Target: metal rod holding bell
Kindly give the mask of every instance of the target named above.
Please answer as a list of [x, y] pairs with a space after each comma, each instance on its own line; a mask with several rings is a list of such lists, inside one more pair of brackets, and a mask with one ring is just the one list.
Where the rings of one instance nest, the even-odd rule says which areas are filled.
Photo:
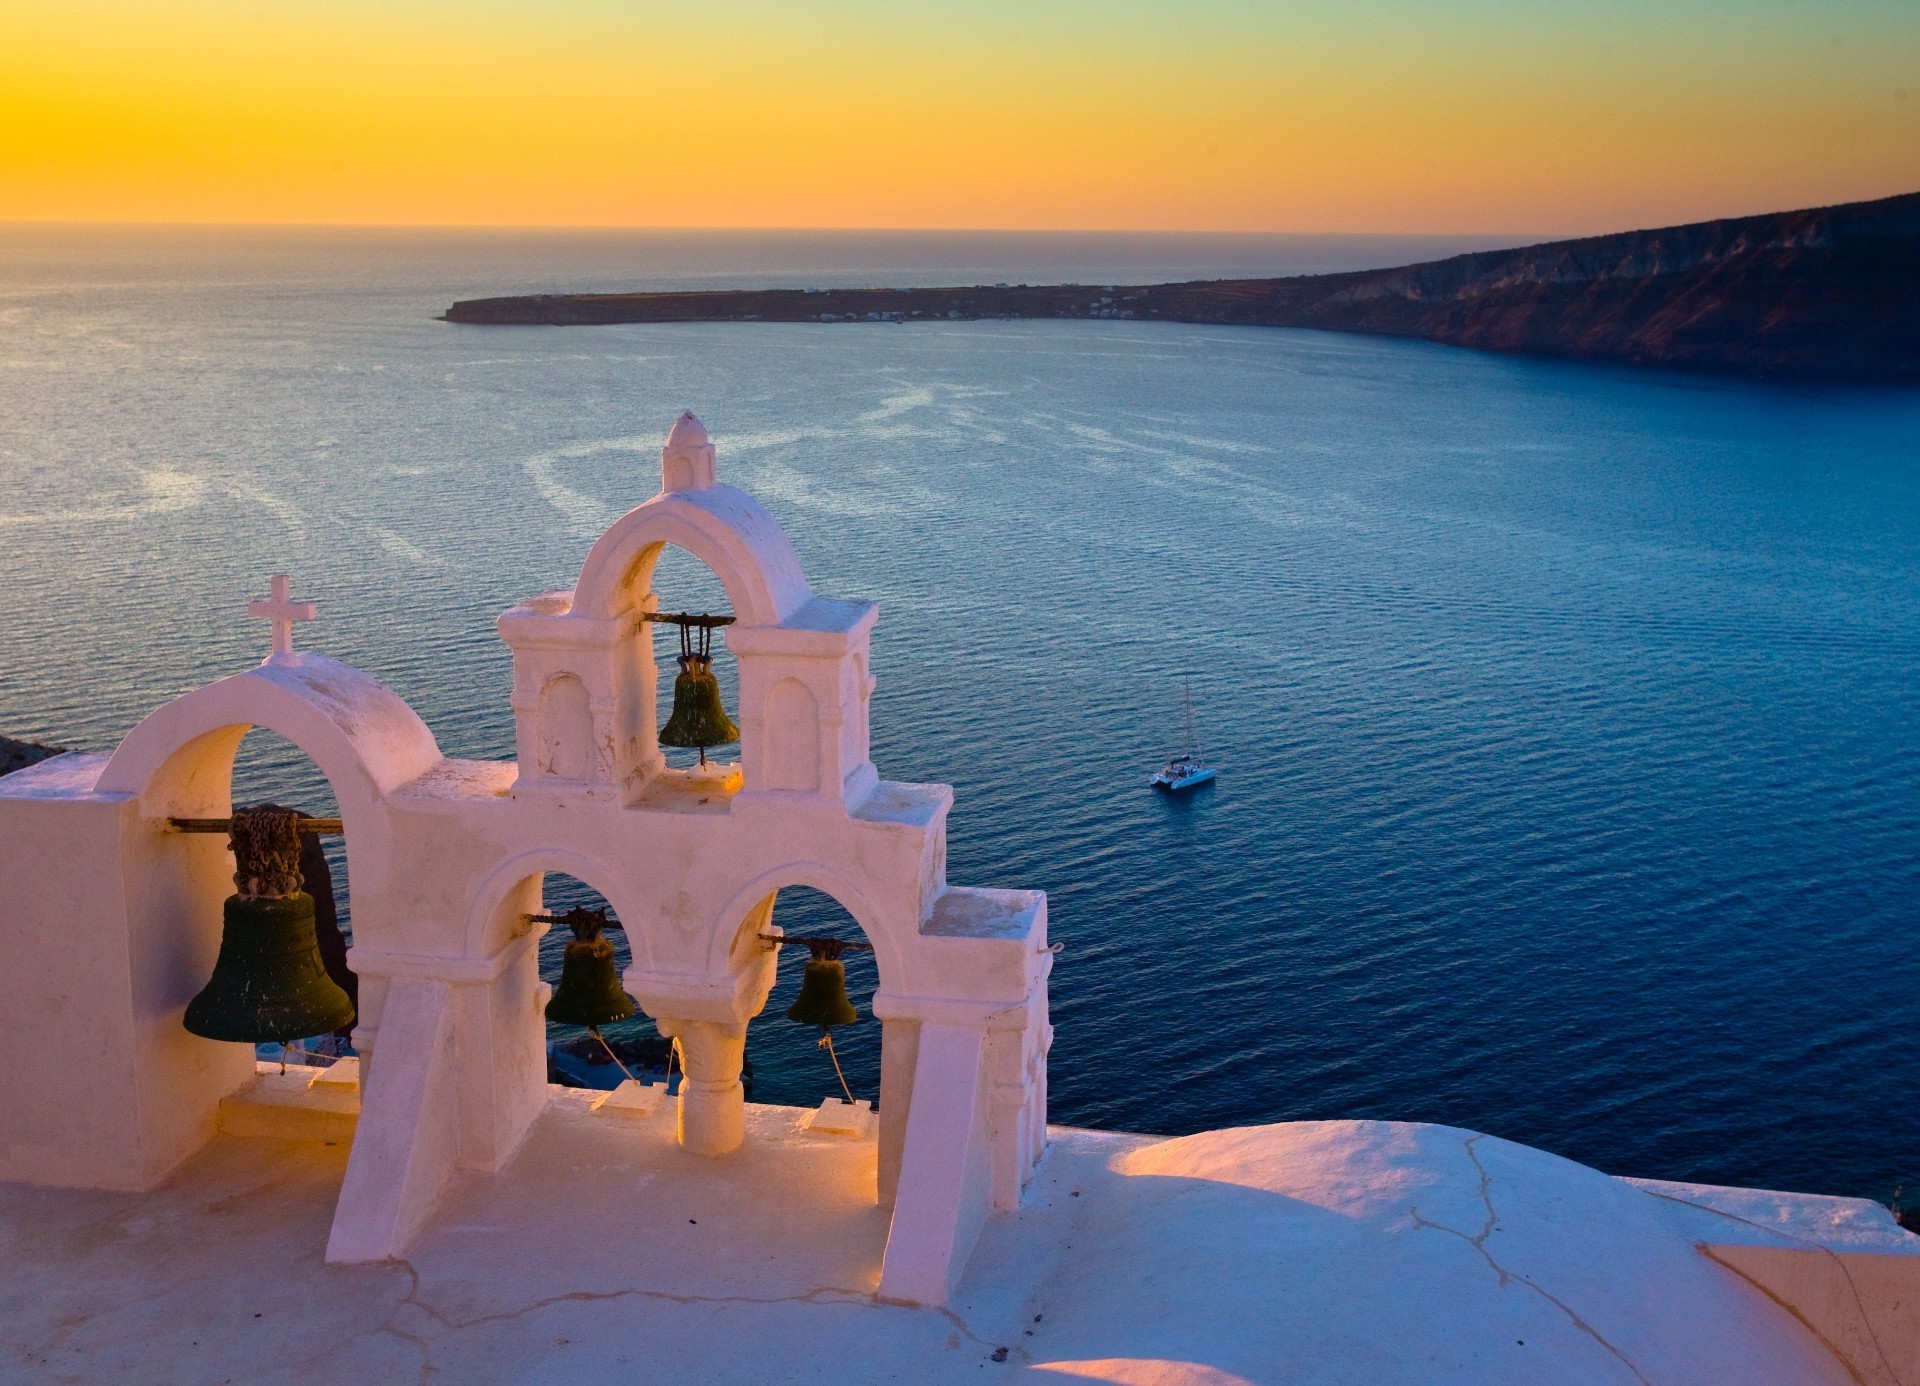
[[[167, 823], [172, 830], [185, 833], [231, 833], [232, 818], [192, 818], [175, 816], [168, 819]], [[343, 820], [336, 818], [301, 818], [293, 825], [297, 833], [320, 835], [338, 835], [344, 832]]]
[[559, 914], [530, 914], [523, 916], [527, 921], [551, 924], [571, 923], [574, 915], [585, 914], [597, 917], [600, 928], [620, 930], [624, 932], [624, 927], [619, 920], [604, 910], [576, 907], [575, 909]]
[[762, 934], [758, 936], [761, 940], [775, 945], [788, 944], [797, 944], [810, 946], [818, 944], [837, 944], [842, 951], [873, 951], [873, 946], [870, 942], [852, 941], [822, 937]]
[[734, 623], [737, 618], [731, 615], [722, 615], [683, 613], [660, 613], [650, 612], [641, 614], [642, 621], [657, 623], [672, 624], [684, 627], [696, 627], [709, 630]]

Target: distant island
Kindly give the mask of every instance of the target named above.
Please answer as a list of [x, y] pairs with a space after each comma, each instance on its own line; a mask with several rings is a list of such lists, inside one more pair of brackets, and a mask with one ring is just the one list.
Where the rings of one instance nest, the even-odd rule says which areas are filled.
[[1813, 381], [1920, 383], [1920, 192], [1885, 199], [1481, 252], [1401, 268], [1294, 277], [1135, 285], [1008, 285], [898, 289], [752, 289], [692, 292], [518, 296], [457, 301], [443, 319], [461, 324], [562, 326], [688, 322], [891, 323], [991, 319], [1115, 319], [1316, 329], [1414, 338], [1487, 351]]

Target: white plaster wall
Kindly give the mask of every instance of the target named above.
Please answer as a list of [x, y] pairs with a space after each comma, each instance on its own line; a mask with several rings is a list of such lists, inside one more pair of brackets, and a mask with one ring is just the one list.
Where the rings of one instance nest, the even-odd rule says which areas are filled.
[[819, 702], [803, 681], [790, 675], [777, 681], [768, 695], [764, 717], [764, 760], [762, 768], [765, 789], [815, 794], [821, 788], [822, 732]]
[[[6, 929], [0, 963], [0, 1181], [136, 1190], [149, 1182], [133, 1136], [137, 1095], [130, 1066], [111, 1061], [136, 1043], [129, 944], [119, 876], [113, 868], [127, 814], [125, 801], [88, 794], [106, 757], [69, 754], [0, 778], [0, 918]], [[81, 1080], [82, 1068], [96, 1058], [105, 1059], [92, 1082]], [[212, 952], [196, 947], [185, 961], [211, 964]], [[61, 797], [39, 798], [57, 786]]]
[[603, 776], [597, 774], [596, 740], [591, 699], [583, 681], [571, 672], [558, 674], [549, 680], [541, 695], [541, 743], [537, 774], [588, 784]]

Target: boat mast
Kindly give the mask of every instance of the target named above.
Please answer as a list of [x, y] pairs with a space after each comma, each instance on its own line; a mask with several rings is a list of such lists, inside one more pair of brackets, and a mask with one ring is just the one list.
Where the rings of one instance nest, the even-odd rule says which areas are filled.
[[1192, 709], [1191, 696], [1190, 676], [1184, 676], [1183, 683], [1184, 754], [1187, 759], [1192, 760], [1197, 756], [1197, 737]]

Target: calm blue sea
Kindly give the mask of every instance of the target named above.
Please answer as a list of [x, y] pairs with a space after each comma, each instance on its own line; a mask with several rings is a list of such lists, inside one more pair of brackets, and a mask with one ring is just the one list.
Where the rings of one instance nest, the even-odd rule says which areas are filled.
[[[243, 607], [283, 567], [324, 614], [302, 639], [377, 673], [417, 706], [453, 756], [509, 757], [508, 659], [491, 623], [517, 597], [570, 582], [593, 536], [655, 489], [662, 430], [691, 406], [716, 434], [724, 478], [755, 492], [788, 527], [819, 591], [879, 599], [873, 741], [883, 775], [955, 784], [950, 873], [956, 882], [1045, 888], [1063, 953], [1053, 979], [1055, 1120], [1163, 1133], [1310, 1116], [1446, 1121], [1535, 1144], [1613, 1172], [1887, 1197], [1920, 1184], [1920, 690], [1920, 394], [1798, 388], [1513, 360], [1418, 344], [1286, 331], [1097, 323], [475, 329], [432, 321], [456, 296], [587, 288], [1148, 280], [1363, 267], [1451, 253], [1462, 243], [1328, 238], [263, 232], [10, 227], [0, 243], [0, 731], [105, 749], [152, 704], [260, 658], [264, 633]], [[832, 1090], [831, 1069], [784, 1012], [797, 961], [751, 1040], [758, 1098], [805, 1102]], [[1218, 785], [1171, 803], [1143, 785], [1173, 741], [1186, 678]], [[260, 734], [248, 738], [242, 789], [325, 807], [311, 769]], [[877, 1025], [843, 1042], [855, 1089], [874, 1091]], [[666, 601], [713, 599], [686, 564], [663, 572]], [[782, 922], [825, 925], [830, 905], [783, 901]]]

